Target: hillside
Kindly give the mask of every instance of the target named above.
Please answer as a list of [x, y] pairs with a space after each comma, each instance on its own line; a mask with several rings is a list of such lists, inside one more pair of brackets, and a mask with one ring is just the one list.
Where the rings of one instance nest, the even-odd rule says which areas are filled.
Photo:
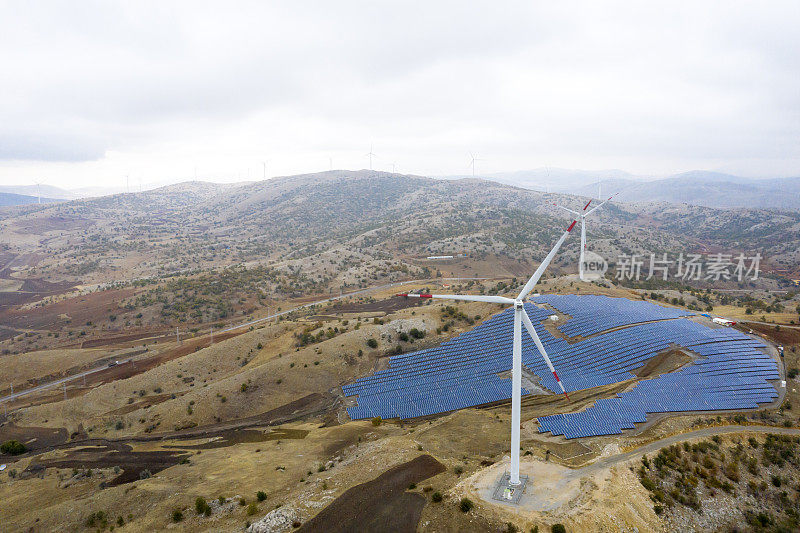
[[62, 201], [58, 199], [42, 197], [40, 200], [38, 196], [33, 196], [21, 194], [2, 192], [0, 192], [0, 207], [32, 204], [41, 202], [42, 203], [50, 203]]
[[[750, 179], [726, 174], [698, 171], [694, 171], [654, 181], [640, 181], [628, 179], [603, 179], [601, 183], [602, 189], [610, 194], [619, 191], [618, 200], [624, 202], [659, 202], [680, 203], [717, 208], [741, 208], [783, 210], [800, 210], [800, 178], [760, 179]], [[594, 184], [585, 186], [575, 191], [581, 194], [596, 196], [598, 187]]]
[[[9, 331], [0, 330], [0, 339], [31, 328], [63, 328], [68, 315], [74, 335], [100, 335], [104, 331], [128, 331], [132, 328], [166, 328], [174, 324], [202, 325], [211, 321], [235, 321], [264, 308], [280, 306], [283, 299], [345, 292], [404, 280], [437, 277], [525, 277], [550, 248], [570, 220], [552, 202], [579, 208], [587, 199], [560, 194], [548, 194], [477, 179], [450, 181], [366, 171], [334, 171], [235, 185], [189, 182], [150, 191], [44, 205], [17, 206], [0, 210], [0, 289], [5, 297], [0, 305], [0, 321]], [[610, 277], [621, 254], [639, 253], [647, 262], [650, 253], [762, 253], [764, 275], [758, 287], [785, 288], [800, 266], [800, 214], [755, 210], [721, 210], [656, 202], [631, 204], [613, 202], [594, 214], [588, 222], [589, 249], [608, 259]], [[553, 274], [576, 272], [580, 240], [569, 239], [551, 268]], [[469, 256], [450, 261], [426, 261], [426, 256], [465, 253]], [[35, 337], [7, 348], [15, 351], [40, 340]], [[714, 287], [740, 289], [745, 285], [731, 281]]]
[[[0, 240], [18, 252], [36, 252], [46, 248], [49, 254], [81, 263], [97, 261], [97, 282], [151, 275], [184, 268], [206, 268], [246, 262], [306, 257], [343, 247], [378, 260], [382, 253], [420, 257], [431, 253], [464, 251], [508, 256], [521, 261], [530, 261], [553, 241], [567, 217], [551, 203], [576, 206], [587, 200], [563, 194], [548, 194], [483, 180], [467, 179], [448, 181], [367, 171], [334, 171], [317, 174], [279, 178], [239, 186], [189, 182], [140, 193], [122, 194], [3, 213]], [[668, 243], [685, 249], [711, 245], [779, 257], [789, 254], [798, 238], [798, 215], [755, 209], [724, 210], [672, 205], [654, 200], [646, 204], [627, 205], [622, 198], [598, 212], [588, 230], [595, 239], [621, 239], [620, 248], [626, 246], [630, 227], [644, 228], [635, 239], [654, 249]], [[122, 251], [141, 255], [143, 260], [127, 266], [120, 261]], [[158, 243], [157, 253], [143, 244]], [[21, 245], [17, 242], [22, 234], [29, 243]], [[570, 241], [567, 251], [576, 246]]]

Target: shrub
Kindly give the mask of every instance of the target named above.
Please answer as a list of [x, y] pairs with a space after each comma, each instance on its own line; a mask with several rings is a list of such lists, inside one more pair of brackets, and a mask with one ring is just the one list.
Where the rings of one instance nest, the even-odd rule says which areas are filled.
[[27, 449], [24, 444], [16, 440], [10, 440], [0, 445], [0, 452], [6, 454], [15, 455], [19, 455], [25, 453]]
[[248, 506], [246, 512], [248, 516], [252, 516], [256, 514], [258, 511], [258, 507], [256, 503], [255, 502], [251, 502]]
[[367, 346], [373, 349], [378, 347], [378, 341], [373, 338], [371, 338], [367, 340]]
[[554, 533], [566, 533], [566, 529], [564, 525], [562, 524], [554, 524], [551, 528], [551, 532]]
[[108, 525], [108, 515], [103, 511], [97, 511], [89, 515], [86, 522], [86, 526], [92, 528], [96, 527], [101, 530], [105, 529]]
[[197, 515], [201, 515], [205, 514], [207, 516], [211, 514], [211, 508], [203, 497], [198, 497], [195, 502], [195, 508]]
[[420, 330], [416, 328], [412, 328], [409, 332], [410, 336], [416, 339], [420, 339], [424, 338], [425, 334], [425, 332]]
[[463, 472], [463, 467], [459, 465], [455, 467], [454, 468], [454, 473], [458, 476], [460, 476]]
[[371, 421], [373, 426], [380, 426], [382, 422], [382, 418], [379, 416], [377, 416], [371, 419]]
[[439, 491], [435, 491], [432, 495], [432, 501], [437, 503], [442, 501], [443, 498], [442, 495]]
[[172, 513], [172, 521], [177, 523], [182, 521], [184, 517], [182, 511], [178, 509], [174, 509]]
[[462, 498], [459, 507], [461, 511], [465, 513], [470, 511], [473, 507], [474, 505], [472, 501], [470, 499], [466, 498]]
[[247, 505], [246, 499], [243, 497], [242, 496], [239, 500], [239, 505], [243, 507], [243, 506]]
[[259, 491], [256, 493], [256, 497], [259, 502], [262, 502], [266, 500], [267, 496], [265, 492], [263, 491]]

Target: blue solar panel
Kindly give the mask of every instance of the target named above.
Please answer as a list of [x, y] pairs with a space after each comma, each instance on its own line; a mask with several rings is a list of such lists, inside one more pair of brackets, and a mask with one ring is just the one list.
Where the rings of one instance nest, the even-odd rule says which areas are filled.
[[[633, 389], [614, 398], [601, 400], [583, 412], [540, 417], [540, 430], [569, 438], [618, 433], [646, 420], [647, 413], [754, 408], [777, 397], [777, 391], [766, 381], [780, 378], [777, 365], [763, 350], [765, 345], [730, 328], [712, 329], [695, 322], [679, 319], [692, 313], [647, 302], [601, 296], [549, 295], [535, 298], [535, 303], [548, 305], [572, 317], [558, 327], [565, 335], [582, 339], [572, 344], [551, 334], [541, 324], [553, 311], [528, 303], [526, 309], [567, 390], [573, 391], [615, 383], [635, 378], [631, 372], [641, 367], [653, 356], [671, 347], [683, 346], [701, 357], [680, 370], [651, 379], [641, 380]], [[436, 347], [391, 357], [388, 368], [343, 387], [344, 395], [357, 397], [357, 405], [347, 409], [351, 418], [409, 418], [445, 412], [511, 398], [511, 381], [497, 376], [511, 369], [513, 313], [509, 309], [487, 320], [477, 327]], [[529, 337], [523, 334], [523, 365], [540, 379], [540, 386], [553, 392], [560, 389]], [[608, 331], [621, 326], [631, 327]]]

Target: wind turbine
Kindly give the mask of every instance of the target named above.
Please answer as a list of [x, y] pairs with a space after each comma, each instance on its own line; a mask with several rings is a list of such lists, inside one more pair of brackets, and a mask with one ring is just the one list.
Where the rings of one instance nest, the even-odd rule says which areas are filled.
[[471, 160], [472, 175], [475, 176], [475, 162], [478, 161], [482, 160], [478, 158], [470, 152], [469, 153]]
[[583, 209], [579, 212], [554, 203], [553, 205], [566, 211], [581, 219], [581, 241], [580, 248], [579, 271], [579, 276], [582, 281], [587, 281], [584, 277], [584, 258], [586, 247], [586, 226], [585, 219], [591, 214], [613, 198], [617, 193], [615, 194], [588, 211], [587, 210], [593, 200], [591, 199], [586, 204]]
[[271, 160], [265, 160], [267, 161], [262, 161], [263, 171], [263, 178], [265, 181], [266, 177], [266, 173], [267, 163]]
[[37, 187], [38, 204], [41, 204], [41, 186], [42, 182], [37, 182], [39, 181], [33, 183], [35, 183]]
[[372, 158], [377, 156], [373, 153], [373, 146], [371, 143], [370, 150], [366, 155], [364, 156], [369, 158], [369, 169], [372, 170], [373, 168], [372, 162]]
[[424, 298], [434, 298], [504, 304], [514, 306], [512, 364], [512, 408], [510, 484], [517, 487], [520, 483], [519, 466], [521, 407], [522, 347], [521, 334], [521, 328], [523, 324], [548, 367], [554, 376], [565, 397], [569, 400], [568, 395], [550, 360], [542, 343], [524, 307], [524, 301], [534, 288], [577, 222], [577, 217], [571, 223], [519, 293], [514, 299], [501, 296], [467, 295], [414, 294], [410, 293], [398, 295], [402, 296]]

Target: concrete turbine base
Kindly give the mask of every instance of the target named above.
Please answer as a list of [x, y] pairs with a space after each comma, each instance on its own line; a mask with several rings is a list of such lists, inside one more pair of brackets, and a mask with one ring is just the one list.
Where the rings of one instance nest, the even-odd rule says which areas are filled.
[[505, 471], [498, 479], [495, 485], [492, 495], [492, 499], [507, 504], [518, 505], [522, 496], [528, 481], [528, 475], [520, 475], [520, 483], [517, 485], [512, 485], [510, 482], [511, 477], [509, 472]]

